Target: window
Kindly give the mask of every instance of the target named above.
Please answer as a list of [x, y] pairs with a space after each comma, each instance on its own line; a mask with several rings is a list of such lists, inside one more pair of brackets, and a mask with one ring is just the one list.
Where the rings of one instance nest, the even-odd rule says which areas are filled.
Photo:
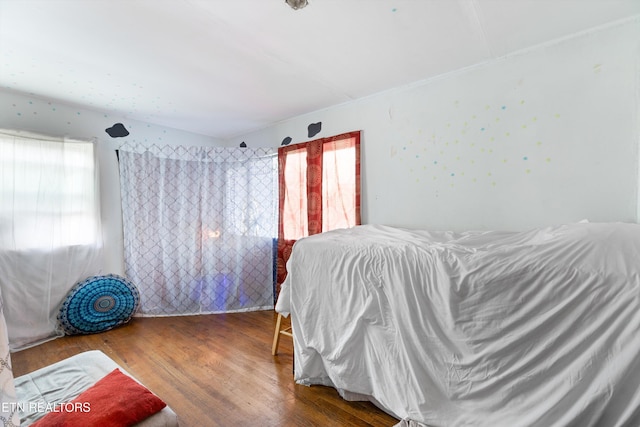
[[280, 211], [278, 249], [278, 285], [286, 278], [286, 263], [294, 242], [299, 238], [339, 228], [345, 228], [360, 225], [360, 132], [351, 132], [345, 134], [280, 148], [278, 153], [279, 163]]
[[[359, 223], [358, 214], [359, 210], [356, 165], [356, 144], [355, 137], [330, 138], [325, 141], [321, 140], [321, 160], [315, 164], [308, 165], [307, 153], [309, 146], [305, 144], [299, 144], [292, 149], [285, 152], [286, 160], [282, 162], [284, 183], [282, 215], [283, 219], [283, 239], [295, 240], [313, 234], [334, 229], [351, 227]], [[309, 226], [310, 212], [319, 210], [321, 217], [321, 227]], [[316, 181], [312, 187], [320, 183], [321, 192], [310, 191], [309, 179]]]
[[238, 162], [229, 162], [225, 165], [219, 165], [226, 168], [224, 198], [224, 229], [240, 236], [276, 238], [278, 225], [274, 222], [277, 217], [277, 156], [275, 152], [265, 155], [260, 155]]
[[99, 232], [98, 225], [99, 206], [96, 189], [96, 170], [94, 152], [94, 144], [90, 141], [51, 138], [33, 134], [0, 130], [0, 249], [21, 250], [38, 248], [43, 249], [95, 243]]

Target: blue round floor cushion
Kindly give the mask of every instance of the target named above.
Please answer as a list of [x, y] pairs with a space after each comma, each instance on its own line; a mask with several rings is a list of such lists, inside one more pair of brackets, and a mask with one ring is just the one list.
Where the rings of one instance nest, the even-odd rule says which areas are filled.
[[90, 334], [108, 330], [128, 322], [139, 307], [140, 301], [140, 295], [137, 287], [125, 278], [112, 274], [107, 275], [93, 276], [75, 284], [63, 302], [58, 314], [58, 323], [66, 335], [82, 334]]

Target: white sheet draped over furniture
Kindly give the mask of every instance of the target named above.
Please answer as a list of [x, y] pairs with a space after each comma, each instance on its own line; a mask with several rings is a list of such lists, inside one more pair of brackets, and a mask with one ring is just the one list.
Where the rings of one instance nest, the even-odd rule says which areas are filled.
[[4, 426], [20, 426], [20, 422], [18, 401], [14, 383], [13, 368], [9, 346], [9, 340], [5, 318], [3, 313], [4, 303], [0, 294], [0, 423]]
[[434, 426], [639, 426], [640, 418], [640, 226], [632, 224], [600, 224], [580, 223], [521, 232], [430, 232], [371, 225], [333, 231], [298, 240], [288, 264], [289, 273], [276, 307], [279, 312], [291, 312], [294, 337], [295, 380], [303, 385], [322, 384], [335, 387], [347, 399], [369, 399], [399, 419]]

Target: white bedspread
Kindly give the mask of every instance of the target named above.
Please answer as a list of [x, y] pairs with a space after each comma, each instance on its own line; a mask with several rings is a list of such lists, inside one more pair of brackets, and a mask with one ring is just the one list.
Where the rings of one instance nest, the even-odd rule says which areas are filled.
[[346, 399], [369, 399], [397, 418], [430, 426], [583, 426], [640, 426], [640, 225], [581, 223], [524, 232], [483, 232], [453, 233], [416, 231], [373, 225], [333, 231], [298, 240], [288, 263], [289, 273], [275, 309], [291, 314], [294, 337], [295, 379], [300, 384], [321, 384], [336, 387]]

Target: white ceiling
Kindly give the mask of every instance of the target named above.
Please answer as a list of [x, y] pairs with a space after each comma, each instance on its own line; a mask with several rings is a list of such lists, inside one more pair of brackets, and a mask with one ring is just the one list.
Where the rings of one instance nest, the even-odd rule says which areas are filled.
[[75, 106], [225, 139], [266, 127], [275, 122], [453, 71], [617, 20], [640, 14], [640, 0], [313, 0], [306, 8], [294, 11], [281, 0], [0, 0], [0, 89], [32, 94]]

